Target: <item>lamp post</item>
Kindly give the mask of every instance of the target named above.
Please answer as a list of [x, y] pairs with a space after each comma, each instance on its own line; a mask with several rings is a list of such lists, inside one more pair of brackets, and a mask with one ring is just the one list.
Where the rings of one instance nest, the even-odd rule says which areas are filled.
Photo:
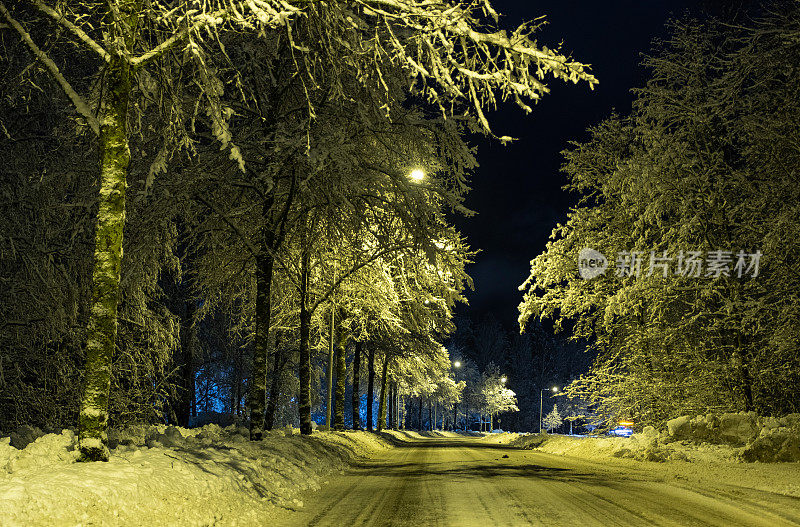
[[[454, 414], [453, 427], [453, 431], [457, 431], [458, 402], [456, 398], [454, 405]], [[461, 365], [460, 361], [454, 361], [453, 365], [454, 367], [454, 375], [456, 383], [458, 383], [457, 376], [457, 372]]]
[[548, 389], [544, 389], [540, 390], [540, 410], [539, 415], [540, 413], [539, 426], [539, 434], [543, 433], [542, 432], [542, 420], [543, 398], [543, 393], [546, 391], [558, 392], [558, 387], [554, 386], [554, 387]]

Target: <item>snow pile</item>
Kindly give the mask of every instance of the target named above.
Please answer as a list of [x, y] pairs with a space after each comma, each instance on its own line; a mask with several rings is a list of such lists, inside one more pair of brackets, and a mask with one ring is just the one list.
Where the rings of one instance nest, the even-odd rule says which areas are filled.
[[517, 436], [509, 433], [495, 439], [491, 442], [508, 443], [524, 448], [534, 448], [554, 454], [575, 456], [588, 459], [621, 458], [658, 462], [675, 461], [734, 462], [800, 462], [800, 413], [780, 418], [764, 418], [751, 413], [702, 414], [696, 417], [682, 416], [667, 422], [667, 429], [660, 432], [649, 425], [629, 438], [619, 437], [592, 437], [582, 438], [554, 435], [537, 435]]
[[75, 435], [70, 431], [41, 436], [21, 450], [12, 447], [10, 438], [0, 438], [0, 517], [4, 526], [53, 525], [246, 525], [267, 523], [276, 507], [295, 509], [304, 506], [298, 497], [301, 491], [318, 489], [326, 477], [344, 469], [353, 459], [373, 454], [389, 446], [386, 440], [366, 432], [332, 432], [301, 436], [292, 428], [290, 436], [285, 429], [270, 432], [262, 442], [249, 442], [246, 430], [232, 426], [225, 428], [213, 424], [192, 430], [165, 426], [139, 427], [109, 434], [115, 445], [108, 463], [76, 463]]
[[24, 449], [26, 446], [45, 434], [42, 430], [37, 427], [27, 425], [23, 425], [10, 434], [10, 444], [18, 449]]
[[667, 422], [668, 436], [673, 439], [689, 441], [693, 443], [705, 443], [743, 447], [739, 453], [742, 460], [750, 462], [758, 461], [765, 462], [785, 462], [800, 461], [800, 414], [792, 414], [779, 418], [758, 416], [753, 412], [740, 413], [710, 414], [694, 417], [682, 416]]

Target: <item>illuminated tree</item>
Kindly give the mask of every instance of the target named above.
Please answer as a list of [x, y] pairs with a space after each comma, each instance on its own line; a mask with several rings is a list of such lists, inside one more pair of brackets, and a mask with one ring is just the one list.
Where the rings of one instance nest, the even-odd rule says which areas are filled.
[[[611, 424], [619, 415], [634, 415], [638, 422], [659, 425], [678, 414], [754, 410], [765, 414], [797, 411], [796, 370], [800, 360], [792, 344], [798, 321], [786, 292], [797, 286], [797, 275], [783, 255], [796, 253], [798, 224], [792, 205], [797, 199], [797, 188], [786, 175], [800, 167], [794, 142], [797, 130], [788, 123], [798, 114], [796, 68], [787, 61], [798, 45], [786, 36], [796, 34], [797, 8], [744, 28], [714, 22], [680, 21], [671, 24], [671, 36], [645, 63], [652, 73], [646, 86], [638, 90], [633, 113], [628, 117], [613, 116], [592, 129], [590, 141], [574, 144], [565, 154], [570, 187], [582, 194], [579, 206], [571, 212], [565, 225], [557, 226], [545, 251], [531, 262], [531, 277], [522, 287], [526, 292], [520, 307], [520, 327], [531, 317], [553, 318], [558, 326], [570, 320], [575, 338], [592, 339], [599, 354], [591, 371], [566, 391], [596, 406], [602, 419]], [[583, 281], [575, 270], [579, 250], [591, 246], [609, 256], [611, 267], [604, 276]], [[640, 275], [616, 277], [615, 258], [622, 251], [642, 251], [644, 258]], [[700, 251], [702, 269], [698, 276], [678, 272], [679, 251]], [[708, 256], [718, 249], [732, 252], [727, 273], [709, 275]], [[763, 252], [758, 273], [736, 270], [739, 250], [748, 255]], [[658, 267], [650, 274], [651, 253], [671, 257], [666, 277]]]
[[543, 425], [549, 432], [556, 428], [560, 427], [563, 422], [562, 416], [558, 410], [557, 404], [554, 404], [553, 408], [543, 419]]
[[490, 419], [489, 423], [491, 431], [493, 427], [493, 417], [499, 413], [514, 412], [520, 411], [517, 406], [516, 395], [513, 391], [504, 386], [507, 381], [506, 377], [500, 374], [494, 365], [490, 365], [482, 375], [478, 391], [480, 409], [482, 413], [489, 415]]
[[[549, 74], [564, 81], [596, 83], [583, 65], [544, 47], [539, 48], [529, 35], [536, 27], [525, 23], [510, 34], [494, 29], [486, 17], [498, 18], [487, 1], [481, 4], [421, 3], [410, 1], [360, 0], [356, 4], [291, 1], [242, 2], [219, 0], [198, 4], [184, 0], [175, 5], [122, 0], [103, 3], [85, 2], [49, 6], [41, 0], [30, 0], [12, 13], [0, 2], [0, 13], [52, 76], [80, 117], [78, 124], [96, 134], [101, 154], [99, 208], [96, 224], [92, 311], [88, 326], [86, 384], [79, 421], [80, 451], [83, 460], [107, 459], [106, 436], [111, 355], [115, 346], [127, 171], [131, 159], [129, 115], [146, 110], [150, 100], [160, 101], [156, 110], [163, 143], [155, 155], [148, 180], [166, 169], [167, 160], [179, 149], [192, 150], [192, 133], [196, 118], [205, 114], [207, 127], [244, 172], [246, 166], [228, 125], [234, 112], [224, 101], [225, 87], [208, 50], [219, 49], [220, 36], [231, 30], [272, 36], [284, 32], [296, 57], [294, 64], [308, 64], [310, 70], [334, 68], [360, 80], [380, 98], [382, 90], [385, 97], [384, 72], [400, 65], [414, 81], [413, 89], [448, 114], [457, 103], [473, 111], [485, 130], [490, 130], [483, 109], [492, 106], [498, 98], [512, 97], [524, 111], [547, 90], [543, 79]], [[102, 74], [103, 82], [82, 96], [48, 54], [43, 51], [17, 17], [47, 24], [30, 12], [34, 10], [64, 32], [89, 55], [77, 54], [82, 70]], [[322, 87], [333, 99], [346, 98], [347, 83], [328, 82]], [[198, 104], [188, 111], [183, 105], [192, 90]], [[323, 53], [310, 53], [311, 43], [324, 42]], [[301, 42], [292, 40], [296, 26], [303, 26]], [[315, 89], [314, 84], [305, 84], [305, 93]], [[313, 114], [313, 97], [309, 97], [309, 112]]]

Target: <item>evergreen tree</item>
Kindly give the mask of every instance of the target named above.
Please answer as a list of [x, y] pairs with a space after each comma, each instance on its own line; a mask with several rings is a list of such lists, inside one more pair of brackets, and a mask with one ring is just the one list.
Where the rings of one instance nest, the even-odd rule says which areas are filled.
[[[761, 413], [780, 414], [797, 410], [796, 374], [800, 358], [790, 344], [797, 327], [792, 297], [786, 294], [798, 279], [783, 255], [795, 253], [797, 223], [791, 204], [797, 201], [797, 187], [786, 177], [800, 166], [796, 153], [788, 144], [795, 133], [786, 120], [798, 114], [796, 71], [789, 58], [798, 45], [785, 37], [795, 32], [800, 11], [795, 7], [747, 27], [688, 20], [672, 22], [671, 36], [645, 63], [652, 73], [645, 87], [637, 90], [633, 114], [627, 117], [613, 116], [591, 130], [591, 140], [568, 149], [564, 169], [582, 199], [565, 224], [557, 226], [545, 252], [534, 259], [520, 313], [521, 327], [532, 317], [554, 318], [558, 327], [570, 322], [574, 337], [590, 339], [599, 354], [590, 373], [573, 384], [568, 394], [585, 398], [609, 425], [621, 415], [635, 415], [638, 422], [658, 425], [677, 415], [715, 411], [755, 410]], [[583, 281], [576, 273], [577, 254], [584, 246], [597, 249], [609, 257], [611, 266], [603, 277]], [[640, 275], [616, 277], [615, 256], [640, 251], [643, 258]], [[722, 273], [708, 268], [710, 256], [720, 250], [730, 258]], [[689, 251], [699, 251], [702, 270], [685, 272]], [[658, 264], [650, 271], [650, 262], [666, 254], [667, 272]]]
[[556, 404], [554, 404], [553, 408], [543, 419], [543, 424], [548, 431], [549, 432], [561, 426], [563, 422], [562, 416], [559, 412]]

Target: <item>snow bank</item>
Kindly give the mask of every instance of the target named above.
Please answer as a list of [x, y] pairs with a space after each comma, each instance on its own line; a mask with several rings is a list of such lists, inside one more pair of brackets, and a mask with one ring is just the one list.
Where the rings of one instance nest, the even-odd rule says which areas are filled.
[[341, 471], [353, 459], [371, 455], [390, 446], [386, 440], [365, 432], [336, 432], [316, 433], [309, 437], [300, 436], [295, 429], [272, 431], [260, 442], [248, 442], [246, 430], [231, 426], [224, 429], [214, 424], [191, 430], [164, 426], [140, 427], [110, 433], [110, 439], [115, 445], [108, 463], [76, 463], [75, 435], [70, 431], [41, 436], [21, 450], [12, 447], [10, 438], [0, 438], [0, 517], [4, 526], [53, 525], [189, 525], [246, 525], [267, 523], [276, 508], [296, 509], [303, 505], [297, 496], [302, 490], [318, 489], [328, 475]]
[[708, 414], [694, 417], [682, 416], [667, 422], [667, 433], [668, 439], [688, 441], [697, 444], [729, 445], [733, 447], [742, 447], [738, 454], [742, 460], [750, 462], [758, 461], [765, 462], [773, 462], [777, 461], [790, 462], [800, 461], [800, 414], [792, 414], [778, 418], [757, 416], [753, 411], [740, 413]]
[[629, 438], [619, 437], [582, 437], [539, 434], [523, 436], [511, 441], [511, 445], [526, 448], [531, 448], [558, 455], [567, 455], [595, 461], [602, 461], [612, 458], [624, 458], [645, 461], [663, 462], [670, 461], [717, 461], [730, 460], [730, 456], [723, 452], [709, 452], [705, 449], [687, 448], [683, 445], [666, 446], [659, 441], [660, 435], [649, 426], [643, 434], [635, 434]]
[[535, 448], [551, 453], [598, 460], [605, 458], [627, 458], [643, 461], [766, 462], [800, 462], [800, 413], [780, 418], [764, 418], [751, 413], [708, 414], [695, 417], [683, 416], [668, 421], [666, 430], [659, 431], [649, 426], [629, 438], [617, 437], [588, 437], [584, 438], [554, 435], [532, 435], [515, 437], [512, 433], [496, 440], [525, 448]]

